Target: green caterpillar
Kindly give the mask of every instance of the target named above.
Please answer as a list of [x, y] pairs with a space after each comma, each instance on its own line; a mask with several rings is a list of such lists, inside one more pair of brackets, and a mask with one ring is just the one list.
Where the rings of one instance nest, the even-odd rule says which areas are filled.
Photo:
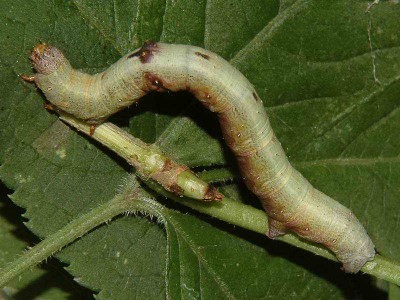
[[316, 189], [296, 170], [290, 164], [272, 129], [262, 103], [252, 85], [241, 73], [216, 54], [201, 48], [191, 46], [147, 42], [139, 49], [126, 55], [102, 73], [89, 75], [73, 69], [61, 51], [54, 47], [42, 44], [34, 48], [31, 58], [37, 73], [31, 78], [44, 93], [48, 101], [58, 108], [92, 124], [99, 124], [113, 114], [137, 101], [150, 91], [172, 91], [187, 90], [194, 94], [203, 105], [217, 114], [225, 140], [235, 155], [241, 172], [248, 187], [261, 201], [269, 218], [270, 228], [267, 234], [271, 239], [290, 230], [308, 240], [322, 244], [334, 252], [346, 272], [357, 272], [368, 261], [372, 260], [375, 254], [374, 245], [361, 224], [350, 210]]

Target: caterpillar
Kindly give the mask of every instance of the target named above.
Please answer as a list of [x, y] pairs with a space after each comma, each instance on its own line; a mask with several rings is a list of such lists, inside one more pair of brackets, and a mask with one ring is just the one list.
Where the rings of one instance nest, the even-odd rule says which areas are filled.
[[191, 92], [204, 106], [217, 115], [225, 141], [235, 156], [246, 185], [261, 201], [269, 219], [269, 231], [265, 234], [271, 239], [290, 231], [307, 240], [324, 245], [334, 253], [343, 266], [344, 271], [352, 273], [358, 272], [365, 263], [373, 259], [375, 255], [374, 245], [362, 225], [350, 210], [315, 188], [296, 170], [290, 164], [281, 145], [274, 134], [262, 102], [254, 88], [244, 75], [216, 54], [198, 47], [183, 45], [158, 43], [148, 41], [140, 48], [126, 55], [103, 72], [92, 75], [86, 74], [74, 69], [59, 49], [45, 44], [40, 44], [34, 48], [31, 57], [36, 72], [33, 76], [24, 78], [35, 82], [45, 95], [48, 101], [60, 109], [95, 126], [104, 121], [113, 114], [137, 101], [146, 94], [152, 91], [160, 92], [185, 90]]

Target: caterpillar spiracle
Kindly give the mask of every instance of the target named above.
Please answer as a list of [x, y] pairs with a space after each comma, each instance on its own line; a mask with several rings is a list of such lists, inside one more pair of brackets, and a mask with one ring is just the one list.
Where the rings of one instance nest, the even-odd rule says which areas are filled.
[[305, 239], [322, 244], [334, 253], [346, 272], [357, 272], [368, 261], [373, 260], [375, 253], [374, 246], [365, 229], [350, 210], [313, 187], [299, 172], [292, 167], [273, 131], [263, 105], [252, 84], [236, 69], [216, 54], [201, 48], [192, 46], [147, 42], [139, 49], [126, 55], [102, 73], [89, 75], [73, 69], [61, 51], [54, 47], [42, 44], [34, 48], [31, 58], [37, 73], [31, 78], [44, 93], [48, 101], [60, 109], [92, 124], [99, 124], [113, 114], [137, 101], [150, 91], [173, 91], [188, 90], [206, 107], [217, 114], [224, 138], [236, 158], [247, 187], [261, 200], [269, 219], [269, 229], [266, 236], [273, 238], [290, 231], [294, 232]]

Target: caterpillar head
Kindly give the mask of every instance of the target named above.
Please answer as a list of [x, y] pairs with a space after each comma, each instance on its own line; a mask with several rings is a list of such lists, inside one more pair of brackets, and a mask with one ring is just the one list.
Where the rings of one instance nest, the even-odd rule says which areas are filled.
[[36, 46], [33, 50], [31, 55], [31, 59], [33, 63], [33, 67], [35, 68], [38, 73], [46, 75], [52, 73], [62, 65], [66, 63], [67, 61], [64, 55], [60, 50], [55, 47], [43, 43]]

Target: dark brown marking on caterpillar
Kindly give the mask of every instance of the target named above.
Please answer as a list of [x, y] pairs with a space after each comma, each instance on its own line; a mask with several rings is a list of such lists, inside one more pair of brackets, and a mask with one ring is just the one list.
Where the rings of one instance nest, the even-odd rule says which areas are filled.
[[169, 89], [165, 87], [163, 81], [160, 77], [148, 72], [146, 73], [145, 74], [145, 78], [148, 84], [147, 85], [148, 89], [152, 91], [162, 92], [169, 91]]
[[127, 56], [127, 59], [130, 59], [136, 57], [140, 57], [142, 53], [142, 48], [140, 48], [140, 49], [134, 52]]
[[22, 74], [21, 76], [20, 74], [20, 78], [25, 81], [30, 82], [34, 82], [35, 80], [35, 76], [31, 75], [26, 75]]
[[142, 47], [138, 50], [127, 56], [127, 60], [128, 59], [136, 57], [140, 57], [139, 58], [142, 63], [146, 63], [150, 62], [153, 56], [153, 53], [157, 51], [158, 50], [157, 43], [152, 41], [146, 41]]
[[210, 58], [210, 56], [206, 54], [202, 53], [198, 51], [195, 52], [196, 55], [201, 57], [207, 60], [211, 59]]
[[257, 100], [258, 102], [258, 97], [256, 93], [254, 92], [253, 91], [252, 95], [256, 102]]

